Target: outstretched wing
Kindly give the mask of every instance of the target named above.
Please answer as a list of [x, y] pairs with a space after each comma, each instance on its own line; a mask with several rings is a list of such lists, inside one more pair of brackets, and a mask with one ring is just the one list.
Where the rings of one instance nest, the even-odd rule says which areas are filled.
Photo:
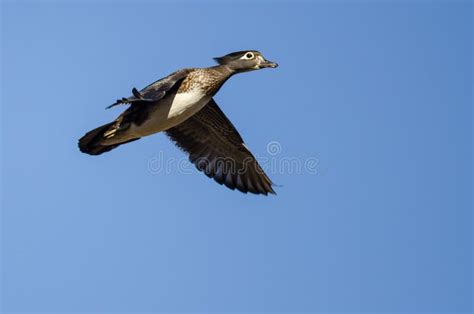
[[108, 109], [117, 105], [124, 104], [132, 104], [138, 102], [154, 102], [159, 100], [163, 98], [166, 94], [169, 91], [179, 82], [183, 80], [193, 69], [183, 69], [175, 72], [162, 79], [158, 80], [139, 91], [135, 88], [132, 89], [132, 96], [126, 98], [118, 99], [116, 102], [106, 108]]
[[272, 182], [262, 169], [254, 157], [245, 145], [240, 135], [233, 125], [220, 109], [212, 98], [207, 105], [197, 113], [182, 123], [175, 127], [169, 129], [165, 132], [176, 145], [188, 153], [190, 161], [195, 164], [198, 169], [220, 184], [224, 184], [231, 189], [237, 189], [245, 193], [249, 192], [259, 194], [275, 193], [272, 187]]

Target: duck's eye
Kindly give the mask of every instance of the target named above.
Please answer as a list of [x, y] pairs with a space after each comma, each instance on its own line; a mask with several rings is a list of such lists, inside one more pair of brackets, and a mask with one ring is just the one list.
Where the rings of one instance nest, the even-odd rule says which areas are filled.
[[248, 53], [244, 56], [248, 59], [252, 59], [254, 56], [254, 54], [249, 52], [250, 53]]

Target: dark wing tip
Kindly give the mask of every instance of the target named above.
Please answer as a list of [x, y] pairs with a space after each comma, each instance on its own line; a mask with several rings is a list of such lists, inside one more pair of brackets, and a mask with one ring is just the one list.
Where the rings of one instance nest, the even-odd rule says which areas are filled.
[[109, 109], [115, 106], [129, 103], [131, 100], [127, 98], [123, 97], [122, 99], [117, 99], [116, 102], [106, 107], [105, 109]]
[[120, 103], [118, 99], [116, 102], [106, 107], [105, 109], [109, 109], [113, 107], [121, 104], [121, 101]]
[[138, 99], [144, 99], [143, 95], [134, 87], [132, 90], [132, 94]]

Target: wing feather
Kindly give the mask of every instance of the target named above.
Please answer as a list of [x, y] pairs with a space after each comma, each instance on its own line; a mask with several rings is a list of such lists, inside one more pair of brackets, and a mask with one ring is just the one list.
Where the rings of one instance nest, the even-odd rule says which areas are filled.
[[132, 96], [126, 98], [118, 99], [116, 102], [106, 108], [108, 109], [117, 105], [126, 104], [133, 104], [139, 102], [155, 102], [163, 98], [166, 94], [169, 91], [179, 82], [183, 80], [193, 69], [181, 69], [171, 74], [166, 77], [156, 81], [139, 91], [135, 88], [132, 89]]
[[169, 129], [165, 132], [176, 145], [189, 154], [189, 160], [196, 165], [197, 169], [203, 172], [209, 177], [233, 190], [237, 189], [244, 193], [248, 192], [267, 195], [269, 193], [275, 194], [272, 187], [273, 183], [265, 173], [255, 158], [245, 145], [242, 138], [231, 122], [220, 109], [212, 98], [207, 105], [192, 117], [175, 127]]

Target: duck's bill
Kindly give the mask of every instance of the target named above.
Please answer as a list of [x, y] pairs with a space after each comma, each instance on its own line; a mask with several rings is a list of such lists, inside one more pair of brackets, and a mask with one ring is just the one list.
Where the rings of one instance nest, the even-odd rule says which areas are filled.
[[259, 64], [259, 67], [262, 68], [274, 68], [278, 67], [278, 64], [267, 60]]

